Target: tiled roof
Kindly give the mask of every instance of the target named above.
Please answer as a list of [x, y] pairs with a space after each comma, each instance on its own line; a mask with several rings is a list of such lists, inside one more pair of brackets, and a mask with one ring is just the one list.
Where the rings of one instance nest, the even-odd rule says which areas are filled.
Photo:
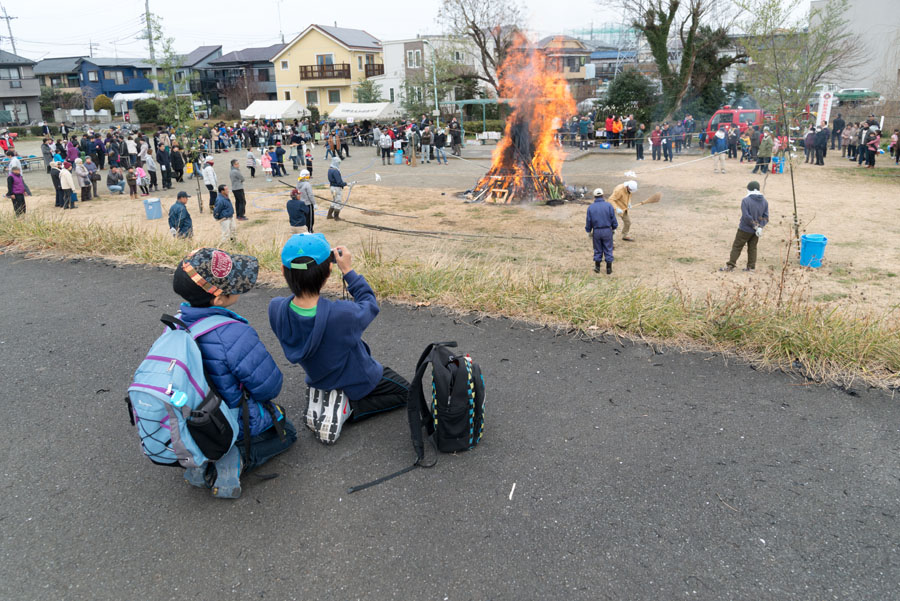
[[11, 53], [6, 51], [0, 50], [0, 64], [23, 65], [32, 65], [36, 64], [35, 61], [30, 60]]
[[181, 66], [189, 67], [193, 66], [215, 52], [221, 49], [221, 45], [215, 45], [211, 46], [200, 46], [187, 55], [181, 58]]
[[73, 73], [79, 70], [80, 63], [83, 57], [61, 57], [59, 58], [49, 58], [39, 61], [34, 68], [34, 73], [37, 75], [66, 73]]
[[363, 30], [321, 25], [314, 25], [318, 28], [335, 38], [346, 46], [356, 48], [366, 48], [376, 50], [381, 50], [381, 41]]
[[268, 62], [285, 47], [283, 44], [277, 44], [266, 47], [248, 48], [228, 53], [210, 62], [213, 65], [218, 65], [238, 63], [249, 63]]

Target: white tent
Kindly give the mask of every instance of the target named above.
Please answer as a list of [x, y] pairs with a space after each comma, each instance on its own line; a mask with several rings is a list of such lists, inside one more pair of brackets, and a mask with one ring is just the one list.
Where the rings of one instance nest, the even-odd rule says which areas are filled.
[[400, 115], [400, 113], [395, 105], [389, 102], [384, 102], [380, 103], [340, 103], [333, 112], [329, 114], [329, 119], [344, 120], [348, 121], [377, 120], [392, 118]]
[[295, 101], [285, 100], [283, 101], [253, 101], [247, 108], [240, 111], [241, 118], [260, 119], [292, 119], [306, 116], [310, 113]]

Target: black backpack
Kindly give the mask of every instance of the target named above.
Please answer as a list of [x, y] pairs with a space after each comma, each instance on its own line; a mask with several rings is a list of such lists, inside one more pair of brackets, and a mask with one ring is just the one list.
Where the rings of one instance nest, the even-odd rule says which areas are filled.
[[[449, 349], [457, 347], [457, 342], [430, 343], [418, 360], [415, 375], [411, 384], [407, 408], [412, 441], [419, 463], [424, 459], [424, 444], [422, 428], [431, 436], [438, 451], [448, 453], [468, 450], [475, 447], [482, 438], [484, 423], [484, 380], [479, 366], [467, 355], [458, 355]], [[423, 393], [422, 380], [430, 363], [431, 367], [430, 399]]]
[[[415, 375], [411, 383], [407, 405], [408, 418], [412, 442], [417, 457], [413, 465], [392, 474], [362, 485], [351, 487], [347, 492], [352, 493], [375, 485], [420, 467], [431, 468], [437, 463], [436, 459], [430, 463], [425, 463], [423, 427], [438, 451], [446, 453], [466, 451], [478, 445], [483, 435], [485, 392], [484, 380], [480, 367], [467, 355], [454, 354], [450, 349], [457, 347], [457, 342], [436, 342], [428, 345], [417, 362]], [[423, 392], [422, 381], [430, 363], [431, 367], [430, 399]]]

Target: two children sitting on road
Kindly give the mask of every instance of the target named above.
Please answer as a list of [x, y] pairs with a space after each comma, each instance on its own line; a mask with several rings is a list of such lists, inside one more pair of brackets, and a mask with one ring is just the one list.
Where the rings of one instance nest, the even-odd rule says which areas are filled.
[[[326, 444], [335, 443], [346, 420], [358, 421], [379, 412], [405, 406], [410, 384], [400, 375], [376, 361], [361, 336], [380, 310], [374, 293], [364, 277], [353, 270], [351, 253], [345, 246], [331, 247], [323, 235], [305, 233], [292, 236], [282, 250], [283, 275], [293, 295], [272, 299], [268, 311], [270, 324], [288, 360], [303, 366], [310, 391], [304, 419], [307, 426]], [[211, 487], [215, 496], [227, 498], [240, 497], [240, 475], [288, 449], [296, 440], [296, 430], [281, 407], [272, 402], [280, 394], [284, 377], [250, 322], [232, 310], [241, 296], [255, 285], [259, 264], [255, 257], [230, 254], [219, 249], [201, 248], [184, 259], [175, 270], [173, 290], [184, 299], [179, 317], [187, 326], [211, 315], [223, 315], [236, 320], [197, 338], [207, 379], [231, 408], [238, 408], [246, 393], [251, 437], [248, 456], [243, 442], [236, 443], [221, 459], [197, 470], [207, 470], [201, 474], [188, 470], [184, 477], [194, 485]], [[329, 300], [320, 294], [330, 276], [333, 263], [339, 270], [353, 300]], [[275, 431], [283, 429], [283, 438]]]

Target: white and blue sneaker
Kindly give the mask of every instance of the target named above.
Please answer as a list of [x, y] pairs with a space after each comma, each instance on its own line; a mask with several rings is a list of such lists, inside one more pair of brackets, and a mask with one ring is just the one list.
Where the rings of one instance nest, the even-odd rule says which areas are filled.
[[184, 479], [193, 486], [200, 488], [211, 488], [213, 482], [215, 478], [215, 471], [213, 462], [208, 462], [201, 467], [187, 468], [184, 473]]
[[325, 444], [334, 444], [340, 435], [342, 427], [352, 413], [352, 409], [349, 405], [349, 400], [343, 391], [338, 390], [336, 391], [329, 391], [323, 394], [324, 401], [320, 415], [320, 420], [318, 424], [317, 435], [318, 440]]
[[215, 481], [212, 487], [212, 495], [218, 498], [238, 499], [241, 495], [240, 474], [241, 474], [242, 462], [241, 455], [236, 443], [226, 454], [215, 463], [216, 476]]

